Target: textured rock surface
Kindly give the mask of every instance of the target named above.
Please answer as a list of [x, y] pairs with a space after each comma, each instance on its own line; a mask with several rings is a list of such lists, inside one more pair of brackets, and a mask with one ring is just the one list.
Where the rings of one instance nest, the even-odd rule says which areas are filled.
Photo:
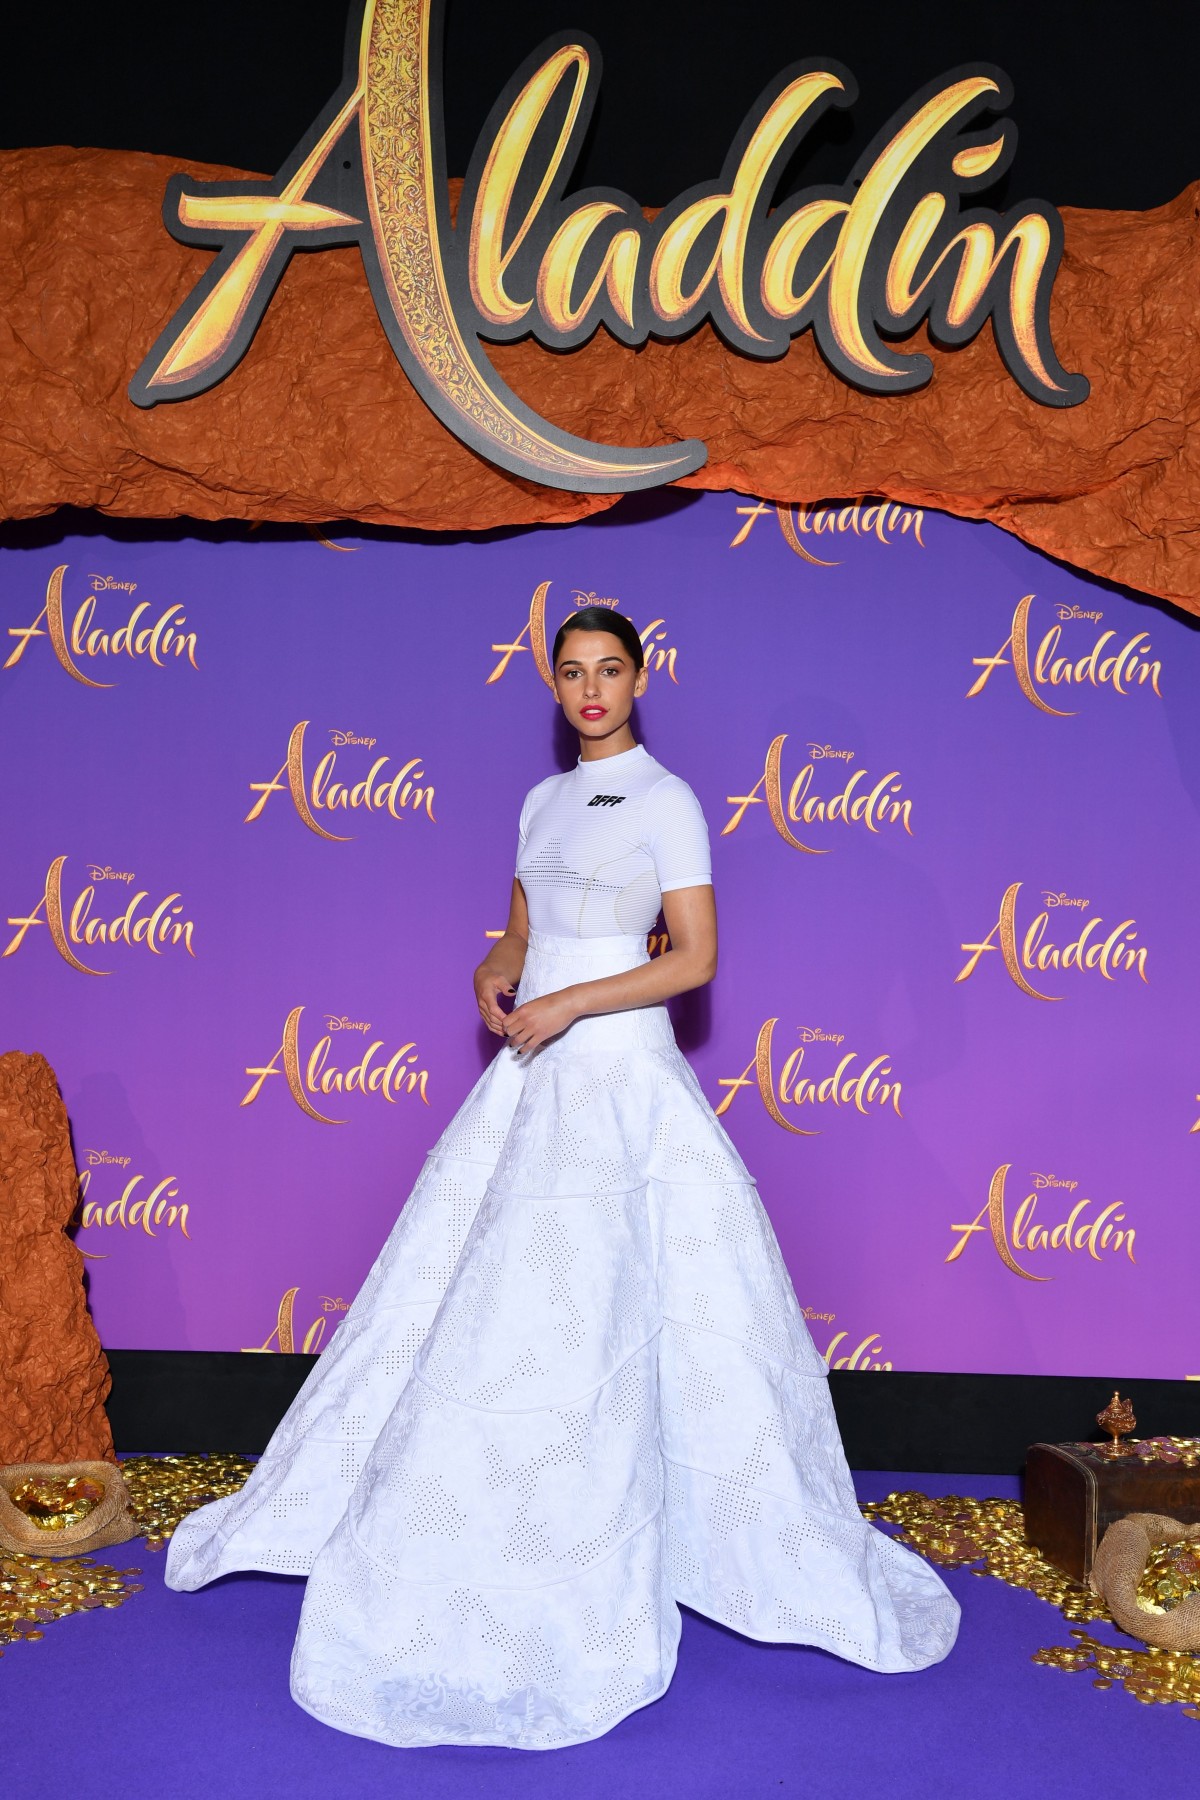
[[66, 1113], [52, 1070], [43, 1055], [9, 1052], [0, 1056], [0, 1464], [116, 1459], [104, 1405], [110, 1386], [109, 1369], [85, 1303], [82, 1255], [65, 1233], [79, 1195]]
[[[161, 223], [166, 178], [180, 168], [202, 179], [232, 178], [239, 172], [142, 154], [57, 148], [0, 152], [0, 513], [32, 517], [68, 503], [126, 516], [339, 522], [460, 530], [580, 518], [612, 501], [538, 487], [500, 473], [452, 438], [412, 391], [378, 324], [357, 249], [294, 255], [246, 358], [219, 386], [196, 399], [141, 411], [128, 402], [126, 385], [151, 344], [211, 262], [210, 253], [176, 244]], [[758, 363], [729, 351], [707, 326], [681, 342], [625, 349], [602, 332], [569, 355], [526, 342], [489, 348], [501, 376], [546, 417], [580, 435], [639, 446], [697, 435], [709, 443], [708, 465], [683, 484], [794, 502], [872, 494], [994, 522], [1069, 563], [1200, 612], [1200, 184], [1148, 214], [1064, 210], [1067, 248], [1051, 306], [1054, 341], [1065, 367], [1089, 376], [1093, 394], [1082, 406], [1056, 412], [1028, 401], [1004, 370], [988, 329], [966, 349], [934, 353], [934, 381], [917, 396], [864, 397], [834, 378], [806, 336], [779, 362]]]

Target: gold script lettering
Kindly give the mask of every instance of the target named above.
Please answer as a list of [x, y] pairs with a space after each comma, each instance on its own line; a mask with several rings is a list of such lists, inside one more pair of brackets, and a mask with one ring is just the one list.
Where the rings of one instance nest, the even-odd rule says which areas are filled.
[[190, 397], [219, 381], [243, 356], [293, 248], [358, 243], [383, 329], [416, 391], [453, 434], [511, 473], [577, 491], [613, 492], [675, 480], [703, 464], [706, 447], [693, 441], [646, 451], [591, 443], [552, 426], [503, 384], [480, 345], [527, 331], [556, 348], [573, 347], [604, 322], [626, 344], [685, 334], [708, 318], [743, 353], [774, 357], [808, 328], [837, 373], [874, 391], [912, 391], [932, 376], [929, 356], [896, 356], [884, 340], [909, 335], [925, 317], [935, 343], [966, 343], [992, 318], [997, 345], [1013, 379], [1043, 405], [1079, 404], [1089, 385], [1061, 369], [1049, 335], [1049, 295], [1063, 247], [1059, 215], [1036, 202], [991, 223], [975, 210], [959, 228], [962, 192], [989, 178], [1011, 138], [953, 148], [953, 137], [1012, 99], [1004, 77], [971, 72], [899, 112], [837, 193], [807, 193], [770, 213], [775, 187], [797, 140], [828, 106], [853, 102], [853, 78], [833, 65], [777, 78], [745, 120], [718, 181], [682, 195], [651, 224], [627, 196], [585, 195], [574, 212], [562, 198], [591, 116], [594, 49], [585, 43], [550, 43], [507, 88], [493, 112], [492, 140], [476, 147], [455, 230], [449, 220], [440, 96], [434, 85], [443, 17], [439, 0], [366, 0], [338, 93], [271, 183], [197, 183], [173, 177], [163, 211], [177, 238], [219, 249], [218, 261], [165, 328], [129, 386], [135, 404]]
[[902, 796], [899, 770], [894, 769], [867, 786], [871, 779], [863, 768], [848, 775], [842, 787], [828, 799], [810, 792], [815, 776], [812, 759], [804, 765], [792, 783], [785, 806], [782, 793], [781, 758], [787, 734], [779, 734], [768, 747], [763, 774], [748, 793], [727, 796], [727, 803], [736, 809], [720, 833], [727, 836], [739, 827], [749, 806], [766, 802], [774, 828], [789, 846], [809, 854], [827, 854], [829, 849], [820, 849], [801, 840], [791, 831], [791, 823], [810, 825], [839, 822], [848, 826], [861, 824], [874, 835], [883, 825], [900, 824], [911, 837], [912, 800]]
[[968, 953], [968, 959], [954, 979], [957, 984], [969, 979], [984, 955], [999, 948], [1006, 971], [1024, 994], [1042, 1001], [1057, 1001], [1063, 996], [1049, 996], [1032, 986], [1024, 970], [1041, 973], [1051, 969], [1075, 969], [1083, 973], [1095, 972], [1111, 982], [1121, 973], [1135, 973], [1147, 983], [1147, 946], [1135, 944], [1136, 920], [1127, 916], [1101, 936], [1103, 921], [1096, 915], [1081, 926], [1078, 936], [1062, 947], [1045, 940], [1049, 925], [1049, 909], [1038, 912], [1024, 934], [1019, 951], [1017, 943], [1016, 903], [1022, 882], [1011, 883], [1002, 896], [997, 922], [982, 941], [961, 943], [960, 948]]
[[[986, 1230], [1004, 1266], [1022, 1279], [1041, 1283], [1052, 1278], [1033, 1274], [1016, 1260], [1016, 1252], [1054, 1251], [1083, 1252], [1099, 1263], [1102, 1251], [1124, 1255], [1133, 1263], [1136, 1230], [1126, 1225], [1122, 1202], [1111, 1202], [1088, 1221], [1083, 1215], [1095, 1202], [1085, 1197], [1076, 1201], [1067, 1217], [1051, 1227], [1036, 1220], [1037, 1191], [1030, 1192], [1019, 1204], [1009, 1225], [1006, 1219], [1005, 1189], [1011, 1163], [998, 1166], [990, 1182], [987, 1202], [972, 1222], [950, 1226], [959, 1237], [944, 1260], [949, 1263], [959, 1260], [973, 1235]], [[1046, 1183], [1035, 1177], [1035, 1190]]]
[[[1031, 655], [1029, 636], [1030, 612], [1035, 596], [1027, 595], [1018, 603], [1009, 635], [994, 656], [971, 659], [981, 672], [967, 692], [966, 698], [977, 697], [997, 671], [1010, 665], [1005, 652], [1011, 652], [1011, 665], [1021, 692], [1036, 708], [1055, 717], [1074, 717], [1075, 713], [1051, 706], [1038, 690], [1066, 685], [1106, 687], [1120, 697], [1127, 697], [1134, 686], [1147, 686], [1161, 699], [1162, 661], [1150, 658], [1151, 642], [1145, 630], [1133, 633], [1121, 648], [1104, 653], [1117, 635], [1109, 629], [1099, 635], [1090, 652], [1078, 658], [1056, 655], [1063, 638], [1061, 624], [1052, 625]], [[1060, 616], [1084, 619], [1094, 616], [1079, 609], [1060, 609]]]

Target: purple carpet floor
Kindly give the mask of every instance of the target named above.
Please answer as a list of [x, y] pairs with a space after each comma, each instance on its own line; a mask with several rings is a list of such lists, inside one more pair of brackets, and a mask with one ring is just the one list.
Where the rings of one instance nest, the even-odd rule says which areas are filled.
[[[54, 1800], [107, 1791], [175, 1800], [462, 1800], [706, 1800], [808, 1796], [815, 1800], [1013, 1800], [1053, 1795], [1056, 1800], [1183, 1796], [1197, 1791], [1200, 1727], [1173, 1707], [1141, 1706], [1121, 1690], [1096, 1691], [1087, 1674], [1067, 1674], [1029, 1661], [1036, 1648], [1070, 1641], [1062, 1615], [1030, 1594], [966, 1573], [948, 1575], [964, 1613], [958, 1645], [946, 1662], [921, 1674], [878, 1676], [808, 1648], [758, 1645], [686, 1612], [677, 1672], [668, 1694], [589, 1745], [538, 1754], [487, 1748], [398, 1750], [338, 1733], [307, 1716], [288, 1696], [288, 1661], [303, 1591], [299, 1580], [261, 1575], [232, 1576], [197, 1594], [173, 1594], [162, 1585], [163, 1557], [136, 1541], [100, 1557], [145, 1570], [146, 1590], [118, 1610], [79, 1615], [48, 1626], [42, 1642], [13, 1645], [0, 1661], [0, 1793]], [[995, 1477], [871, 1474], [858, 1477], [860, 1499], [880, 1498], [893, 1487], [1012, 1496], [1016, 1483]]]

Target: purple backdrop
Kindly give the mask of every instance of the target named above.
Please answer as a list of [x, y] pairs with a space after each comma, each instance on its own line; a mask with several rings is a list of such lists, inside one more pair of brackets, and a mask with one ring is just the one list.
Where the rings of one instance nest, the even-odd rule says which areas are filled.
[[520, 798], [541, 775], [573, 759], [531, 649], [530, 604], [553, 626], [582, 596], [614, 600], [646, 635], [653, 671], [637, 732], [701, 796], [712, 834], [722, 942], [716, 983], [676, 1007], [680, 1040], [760, 1185], [820, 1350], [853, 1367], [1182, 1376], [1200, 1371], [1190, 1292], [1197, 1249], [1196, 893], [1200, 891], [1200, 642], [1185, 619], [1057, 567], [993, 529], [866, 504], [785, 513], [731, 496], [635, 499], [593, 523], [472, 539], [86, 536], [56, 541], [29, 528], [5, 540], [0, 668], [0, 1047], [43, 1051], [58, 1071], [84, 1180], [78, 1241], [88, 1255], [93, 1313], [109, 1347], [320, 1348], [365, 1274], [429, 1148], [495, 1046], [477, 1021], [469, 976], [506, 914]]

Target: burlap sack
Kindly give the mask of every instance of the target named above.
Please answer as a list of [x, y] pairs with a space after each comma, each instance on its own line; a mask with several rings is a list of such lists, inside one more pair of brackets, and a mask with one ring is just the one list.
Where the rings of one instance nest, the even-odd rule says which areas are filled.
[[1200, 1525], [1185, 1526], [1176, 1520], [1157, 1514], [1137, 1513], [1110, 1524], [1096, 1552], [1091, 1573], [1092, 1589], [1104, 1600], [1118, 1626], [1143, 1642], [1171, 1650], [1200, 1650], [1200, 1592], [1189, 1597], [1161, 1616], [1147, 1611], [1137, 1604], [1137, 1586], [1153, 1549], [1160, 1545], [1200, 1539]]
[[[28, 1463], [0, 1467], [0, 1551], [53, 1557], [85, 1555], [102, 1548], [124, 1542], [138, 1535], [139, 1529], [133, 1516], [128, 1491], [119, 1470], [109, 1462], [85, 1461], [66, 1464]], [[86, 1478], [104, 1486], [104, 1497], [87, 1515], [75, 1523], [56, 1530], [41, 1529], [10, 1497], [25, 1480], [68, 1479], [73, 1477]]]

